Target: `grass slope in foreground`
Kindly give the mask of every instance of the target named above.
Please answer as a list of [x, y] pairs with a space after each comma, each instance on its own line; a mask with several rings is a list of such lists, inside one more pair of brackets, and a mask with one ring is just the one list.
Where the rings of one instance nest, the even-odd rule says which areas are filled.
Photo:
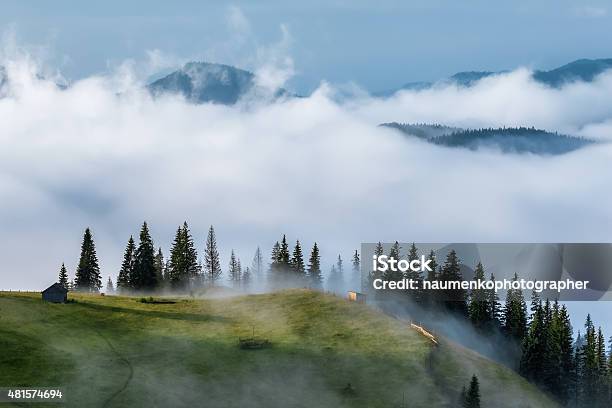
[[[53, 304], [41, 302], [39, 294], [0, 293], [0, 386], [62, 386], [69, 400], [62, 406], [113, 407], [195, 406], [218, 407], [395, 407], [401, 405], [403, 394], [409, 407], [439, 407], [454, 403], [462, 387], [474, 372], [480, 377], [483, 407], [551, 407], [556, 405], [515, 373], [483, 357], [445, 341], [438, 347], [406, 325], [364, 305], [350, 303], [340, 298], [306, 290], [293, 290], [269, 294], [209, 300], [176, 299], [174, 304], [140, 303], [137, 298], [71, 294], [77, 303]], [[249, 336], [254, 325], [257, 335], [269, 339], [273, 346], [260, 350], [241, 350], [237, 338]]]

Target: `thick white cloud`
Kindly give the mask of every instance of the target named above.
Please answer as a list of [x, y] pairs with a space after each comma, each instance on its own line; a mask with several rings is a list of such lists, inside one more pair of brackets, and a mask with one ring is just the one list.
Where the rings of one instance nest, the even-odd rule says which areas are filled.
[[175, 97], [152, 100], [126, 75], [85, 78], [62, 92], [50, 82], [38, 79], [30, 63], [5, 63], [12, 79], [8, 97], [0, 100], [0, 287], [39, 289], [55, 279], [61, 261], [74, 273], [83, 228], [93, 227], [104, 277], [117, 274], [127, 236], [137, 233], [142, 220], [149, 220], [155, 240], [167, 252], [177, 225], [187, 219], [201, 250], [208, 225], [215, 224], [225, 261], [230, 248], [235, 248], [247, 264], [258, 244], [266, 253], [283, 232], [292, 240], [299, 238], [308, 249], [316, 239], [322, 246], [325, 266], [330, 265], [339, 251], [347, 259], [360, 242], [381, 241], [608, 241], [612, 240], [612, 195], [608, 189], [612, 148], [604, 143], [559, 157], [518, 156], [444, 149], [405, 137], [376, 125], [383, 121], [434, 122], [463, 126], [504, 126], [528, 125], [609, 140], [612, 118], [612, 76], [603, 76], [591, 84], [573, 84], [556, 91], [532, 82], [524, 69], [484, 81], [469, 90], [451, 86], [419, 92], [405, 92], [387, 100], [359, 98], [340, 104], [334, 101], [332, 89], [325, 84], [309, 98], [298, 98], [267, 105], [190, 105]]

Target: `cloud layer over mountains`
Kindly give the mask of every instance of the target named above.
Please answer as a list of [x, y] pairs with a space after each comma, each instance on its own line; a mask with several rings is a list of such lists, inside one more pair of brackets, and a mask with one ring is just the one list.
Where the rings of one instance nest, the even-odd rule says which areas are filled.
[[249, 264], [257, 244], [265, 253], [284, 232], [291, 241], [299, 238], [308, 251], [315, 239], [323, 249], [323, 267], [330, 266], [339, 252], [346, 258], [364, 241], [471, 242], [612, 241], [612, 194], [609, 187], [612, 146], [604, 143], [558, 157], [504, 155], [495, 151], [476, 152], [451, 150], [404, 137], [391, 130], [377, 127], [382, 122], [433, 122], [462, 127], [532, 126], [607, 141], [612, 137], [612, 75], [604, 74], [591, 83], [573, 83], [556, 90], [534, 82], [524, 69], [485, 79], [469, 89], [451, 85], [419, 91], [403, 91], [388, 99], [369, 98], [360, 93], [339, 103], [334, 87], [325, 83], [309, 97], [284, 99], [258, 104], [252, 100], [231, 106], [207, 104], [193, 105], [174, 95], [152, 99], [131, 73], [85, 78], [63, 90], [40, 76], [36, 65], [26, 59], [3, 60], [8, 77], [0, 103], [0, 288], [40, 289], [53, 281], [62, 262], [74, 273], [83, 228], [90, 226], [94, 231], [104, 279], [117, 274], [128, 235], [136, 235], [143, 220], [149, 221], [154, 239], [167, 255], [176, 227], [187, 219], [201, 251], [208, 225], [216, 226], [225, 268], [230, 248], [236, 249], [244, 264]]

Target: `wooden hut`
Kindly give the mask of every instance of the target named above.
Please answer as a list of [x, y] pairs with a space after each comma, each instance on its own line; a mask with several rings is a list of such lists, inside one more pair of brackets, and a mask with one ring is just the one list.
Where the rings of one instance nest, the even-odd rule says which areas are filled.
[[55, 283], [49, 287], [42, 292], [42, 300], [54, 303], [62, 303], [67, 302], [67, 298], [68, 290], [64, 287], [58, 283]]

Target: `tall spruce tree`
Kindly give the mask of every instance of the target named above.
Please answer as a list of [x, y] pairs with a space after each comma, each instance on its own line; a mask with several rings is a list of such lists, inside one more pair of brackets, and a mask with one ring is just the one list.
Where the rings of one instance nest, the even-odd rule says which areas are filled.
[[[536, 292], [533, 292], [531, 304], [531, 310], [532, 312], [528, 326], [527, 332], [523, 337], [522, 341], [523, 345], [523, 353], [520, 364], [520, 370], [521, 374], [532, 381], [542, 384], [542, 369], [546, 355], [546, 348], [545, 337], [547, 334], [547, 321], [546, 312], [539, 297]], [[506, 333], [519, 340], [521, 339], [511, 331], [512, 329], [508, 329]]]
[[593, 322], [589, 313], [585, 323], [585, 330], [584, 343], [582, 347], [580, 367], [579, 390], [579, 399], [581, 404], [589, 407], [596, 406], [598, 401], [599, 381], [599, 360], [597, 350], [597, 336]]
[[204, 270], [206, 278], [214, 287], [215, 282], [219, 279], [222, 273], [220, 260], [219, 253], [217, 247], [215, 232], [212, 224], [209, 229], [205, 246], [204, 257]]
[[352, 258], [352, 277], [351, 282], [355, 289], [359, 288], [361, 285], [360, 259], [360, 256], [358, 250], [355, 250], [355, 251]]
[[258, 246], [253, 257], [251, 268], [251, 271], [257, 283], [261, 284], [263, 280], [263, 259], [261, 250], [259, 246]]
[[[459, 288], [455, 289], [447, 289], [441, 292], [444, 297], [444, 303], [447, 309], [460, 315], [467, 316], [467, 294], [466, 290]], [[439, 280], [448, 282], [451, 281], [461, 281], [463, 280], [460, 268], [460, 261], [454, 249], [449, 252], [439, 275]]]
[[492, 283], [492, 289], [486, 289], [486, 297], [488, 305], [488, 310], [490, 314], [489, 319], [490, 324], [491, 328], [500, 326], [501, 314], [499, 299], [499, 297], [495, 289], [495, 278], [493, 274], [490, 275], [490, 280]]
[[291, 266], [290, 261], [290, 256], [288, 243], [285, 235], [283, 235], [280, 245], [278, 256], [278, 262], [281, 272], [285, 273], [289, 271]]
[[320, 264], [320, 256], [318, 247], [316, 242], [315, 242], [311, 251], [309, 260], [307, 273], [309, 282], [312, 287], [317, 288], [321, 287], [322, 278], [322, 274]]
[[469, 387], [465, 395], [465, 398], [463, 406], [465, 408], [480, 408], [480, 401], [481, 397], [479, 387], [479, 382], [477, 377], [474, 374], [471, 379]]
[[292, 254], [291, 261], [290, 260], [292, 270], [296, 276], [300, 283], [302, 282], [305, 277], [305, 267], [302, 250], [300, 244], [299, 240], [297, 240]]
[[605, 339], [601, 327], [598, 327], [596, 344], [598, 368], [597, 393], [597, 405], [601, 407], [609, 407], [611, 406], [609, 398], [610, 388], [607, 367], [607, 357], [605, 343]]
[[[372, 288], [373, 281], [377, 279], [381, 279], [385, 277], [385, 273], [378, 270], [369, 270], [368, 275], [368, 288]], [[378, 242], [374, 249], [374, 254], [373, 254], [376, 259], [384, 254], [384, 248], [381, 242]], [[374, 291], [374, 297], [378, 299], [382, 297], [383, 295], [382, 291]]]
[[338, 290], [339, 284], [339, 278], [336, 266], [334, 263], [331, 267], [330, 271], [327, 278], [327, 284], [326, 286], [328, 291], [335, 292]]
[[[489, 329], [491, 324], [491, 315], [489, 299], [488, 300], [489, 295], [486, 289], [475, 288], [471, 291], [468, 308], [469, 316], [473, 326], [480, 330]], [[479, 262], [476, 267], [474, 274], [474, 281], [485, 281], [485, 275], [484, 268], [481, 262]]]
[[249, 289], [252, 277], [252, 275], [251, 268], [247, 266], [243, 272], [242, 273], [241, 283], [243, 288], [245, 289]]
[[[436, 281], [438, 278], [437, 272], [438, 268], [438, 265], [435, 252], [431, 250], [428, 257], [431, 260], [430, 265], [430, 269], [427, 274], [426, 279], [431, 282]], [[425, 302], [430, 307], [434, 306], [437, 301], [436, 290], [430, 289], [423, 292], [426, 299]]]
[[280, 263], [280, 244], [277, 240], [272, 249], [269, 270], [269, 284], [274, 287], [279, 286], [281, 279], [280, 272], [281, 268]]
[[[421, 303], [425, 298], [424, 291], [422, 290], [423, 274], [419, 271], [408, 270], [403, 277], [417, 282], [418, 290], [408, 290], [407, 292], [410, 297], [415, 301]], [[412, 243], [409, 249], [407, 258], [408, 262], [411, 262], [419, 259], [418, 249], [414, 243]]]
[[199, 272], [197, 253], [190, 231], [185, 221], [182, 226], [178, 227], [170, 254], [170, 267], [169, 275], [171, 287], [177, 290], [186, 290], [190, 289], [192, 284]]
[[93, 238], [90, 229], [86, 228], [83, 239], [80, 257], [75, 277], [75, 287], [77, 291], [90, 292], [98, 292], [102, 285], [100, 271]]
[[[522, 344], [527, 332], [527, 307], [521, 290], [508, 289], [506, 296], [506, 300], [503, 312], [504, 320], [503, 331], [518, 345]], [[515, 273], [512, 281], [517, 281], [519, 276]]]
[[[383, 275], [384, 279], [388, 281], [399, 281], [403, 280], [404, 276], [402, 272], [397, 268], [393, 269], [389, 268]], [[389, 258], [392, 258], [398, 261], [401, 259], [401, 248], [398, 241], [394, 241], [396, 242], [391, 246], [389, 254]]]
[[340, 254], [339, 254], [336, 261], [336, 264], [332, 265], [332, 267], [328, 276], [327, 283], [327, 289], [334, 292], [338, 292], [342, 290], [344, 285], [343, 272], [344, 268], [343, 265], [343, 261]]
[[69, 286], [68, 282], [68, 278], [67, 271], [65, 267], [64, 263], [62, 263], [59, 273], [58, 279], [58, 283], [63, 287], [68, 290]]
[[560, 379], [558, 392], [556, 393], [563, 405], [568, 405], [575, 393], [575, 365], [573, 343], [573, 331], [568, 311], [565, 305], [562, 305], [559, 311], [557, 319], [559, 328], [558, 330], [559, 334], [558, 340], [559, 346], [559, 373]]
[[136, 290], [149, 292], [155, 290], [158, 284], [155, 262], [155, 250], [151, 236], [146, 222], [144, 222], [141, 229], [139, 237], [139, 244], [135, 252], [134, 263], [134, 278], [132, 282], [132, 288]]
[[561, 357], [560, 343], [559, 306], [556, 300], [552, 305], [548, 298], [544, 305], [544, 326], [543, 351], [544, 355], [543, 359], [543, 363], [539, 370], [542, 385], [552, 393], [557, 394], [561, 382], [560, 373], [560, 355]]
[[157, 254], [155, 256], [155, 261], [154, 261], [156, 277], [158, 283], [158, 287], [162, 287], [164, 280], [164, 273], [165, 265], [163, 253], [161, 247], [159, 247], [158, 250]]
[[131, 288], [131, 282], [134, 275], [134, 264], [135, 244], [132, 236], [130, 236], [124, 253], [124, 257], [119, 274], [117, 280], [117, 288], [118, 292], [123, 293], [128, 292]]
[[229, 279], [232, 283], [232, 285], [236, 288], [240, 286], [240, 282], [242, 277], [241, 265], [239, 260], [235, 254], [234, 250], [232, 248], [231, 252], [228, 271]]

